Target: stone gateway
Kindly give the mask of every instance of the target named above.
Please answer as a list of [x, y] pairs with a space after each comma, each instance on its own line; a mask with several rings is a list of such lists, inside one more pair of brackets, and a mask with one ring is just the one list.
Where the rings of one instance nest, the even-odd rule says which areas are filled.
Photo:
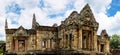
[[31, 29], [25, 29], [24, 27], [20, 26], [19, 28], [15, 29], [9, 29], [7, 23], [7, 18], [5, 23], [6, 39], [6, 54], [23, 54], [21, 55], [29, 54], [27, 55], [34, 54], [50, 54], [67, 55], [110, 55], [110, 45], [109, 47], [110, 42], [110, 38], [106, 31], [107, 30], [102, 30], [101, 34], [99, 35], [97, 35], [97, 32], [99, 25], [98, 21], [97, 23], [92, 12], [88, 4], [87, 3], [83, 9], [82, 9], [80, 13], [74, 11], [63, 21], [61, 21], [61, 23], [58, 27], [57, 24], [53, 24], [53, 26], [45, 26], [39, 25], [39, 24], [36, 20], [35, 14], [33, 14], [32, 27]]

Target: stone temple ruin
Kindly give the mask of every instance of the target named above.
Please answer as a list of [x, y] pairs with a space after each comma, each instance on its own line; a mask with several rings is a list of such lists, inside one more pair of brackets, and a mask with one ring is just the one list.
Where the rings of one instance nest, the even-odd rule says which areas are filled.
[[67, 55], [77, 55], [75, 54], [82, 55], [106, 55], [104, 54], [110, 55], [110, 45], [109, 47], [110, 42], [110, 38], [106, 31], [107, 30], [102, 30], [101, 34], [99, 35], [97, 35], [97, 32], [99, 25], [98, 21], [97, 23], [92, 12], [89, 5], [87, 3], [83, 8], [80, 13], [74, 11], [63, 21], [61, 21], [61, 23], [58, 27], [57, 24], [55, 24], [52, 26], [45, 26], [39, 25], [39, 24], [36, 20], [35, 14], [33, 14], [32, 27], [31, 29], [25, 29], [24, 27], [20, 26], [19, 28], [15, 29], [10, 29], [8, 28], [7, 19], [6, 19], [5, 23], [6, 41], [6, 54], [39, 54], [50, 54]]

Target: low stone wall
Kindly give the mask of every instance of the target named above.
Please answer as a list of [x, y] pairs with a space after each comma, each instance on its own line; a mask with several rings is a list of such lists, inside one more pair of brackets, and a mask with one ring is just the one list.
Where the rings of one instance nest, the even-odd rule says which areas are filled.
[[112, 55], [120, 55], [120, 49], [112, 49], [111, 51]]

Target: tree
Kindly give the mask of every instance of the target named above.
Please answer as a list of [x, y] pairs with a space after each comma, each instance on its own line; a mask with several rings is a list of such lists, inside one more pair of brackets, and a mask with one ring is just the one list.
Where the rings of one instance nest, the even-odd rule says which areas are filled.
[[4, 50], [4, 46], [2, 45], [6, 42], [2, 40], [0, 40], [0, 55], [3, 55]]
[[111, 36], [113, 37], [110, 38], [110, 47], [114, 49], [118, 48], [117, 49], [119, 48], [120, 50], [120, 35], [115, 34]]
[[0, 43], [5, 43], [5, 41], [1, 40], [0, 39]]
[[1, 47], [0, 50], [0, 55], [3, 55], [3, 47]]

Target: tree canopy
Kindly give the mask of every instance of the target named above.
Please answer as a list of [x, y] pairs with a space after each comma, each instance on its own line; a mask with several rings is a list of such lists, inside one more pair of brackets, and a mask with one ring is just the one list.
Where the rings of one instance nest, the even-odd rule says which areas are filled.
[[5, 43], [5, 41], [1, 40], [0, 39], [0, 43]]
[[115, 34], [111, 36], [110, 41], [110, 47], [113, 49], [120, 49], [120, 35]]

